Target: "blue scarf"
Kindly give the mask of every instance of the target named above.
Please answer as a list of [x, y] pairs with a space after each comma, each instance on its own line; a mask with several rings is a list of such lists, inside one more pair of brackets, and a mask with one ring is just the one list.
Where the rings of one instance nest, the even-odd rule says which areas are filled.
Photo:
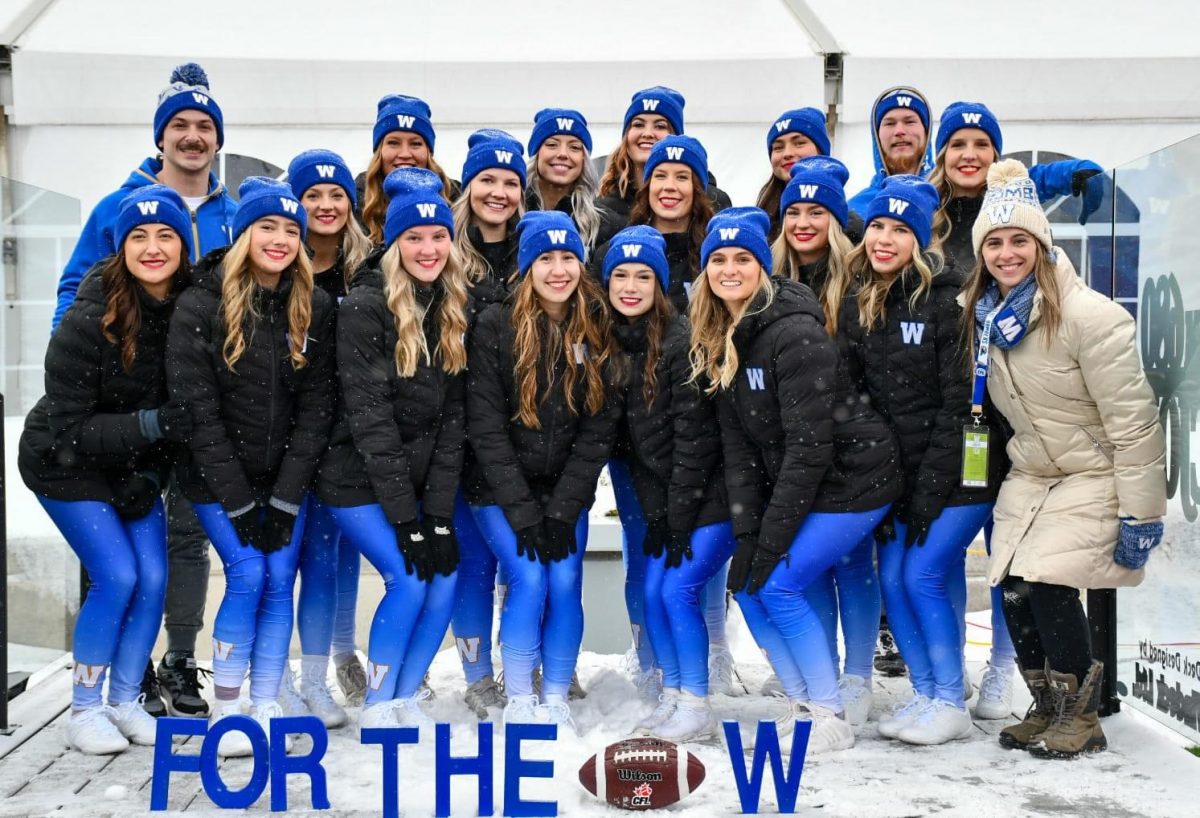
[[990, 344], [1002, 349], [1009, 349], [1016, 346], [1028, 331], [1034, 299], [1037, 292], [1036, 277], [1032, 272], [1020, 283], [1010, 291], [1006, 299], [1002, 299], [997, 284], [993, 279], [975, 306], [975, 316], [977, 333], [982, 333], [988, 316], [999, 304], [1000, 308], [992, 324]]

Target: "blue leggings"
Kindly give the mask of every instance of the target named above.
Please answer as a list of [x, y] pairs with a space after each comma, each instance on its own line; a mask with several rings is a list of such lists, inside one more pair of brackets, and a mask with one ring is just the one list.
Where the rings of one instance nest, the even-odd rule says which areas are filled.
[[691, 539], [693, 557], [677, 568], [666, 569], [664, 557], [646, 559], [645, 608], [647, 633], [663, 675], [663, 687], [680, 689], [698, 696], [708, 695], [708, 656], [709, 640], [702, 607], [706, 584], [728, 563], [736, 545], [729, 522], [702, 527], [693, 532]]
[[790, 548], [756, 596], [741, 590], [736, 596], [746, 621], [760, 648], [765, 650], [786, 694], [790, 699], [807, 700], [837, 712], [843, 710], [839, 694], [837, 669], [830, 652], [826, 627], [807, 599], [807, 586], [852, 552], [885, 516], [888, 505], [866, 512], [838, 513], [810, 512], [805, 518]]
[[[647, 624], [644, 603], [646, 598], [645, 585], [647, 568], [643, 545], [647, 529], [628, 466], [623, 460], [613, 459], [607, 464], [622, 525], [626, 607], [640, 667], [645, 672], [656, 665], [652, 638], [643, 638]], [[726, 589], [727, 561], [720, 565], [705, 587], [704, 618], [711, 644], [725, 645], [726, 639]]]
[[360, 555], [348, 538], [343, 536], [328, 507], [314, 496], [310, 495], [307, 520], [301, 546], [299, 563], [300, 589], [298, 594], [297, 621], [302, 653], [308, 656], [329, 656], [332, 647], [338, 653], [355, 651], [355, 618], [360, 569]]
[[196, 515], [223, 563], [226, 587], [213, 627], [213, 656], [214, 684], [219, 687], [240, 688], [250, 667], [250, 698], [255, 705], [275, 700], [288, 654], [294, 617], [293, 590], [308, 507], [305, 501], [295, 523], [291, 541], [286, 547], [268, 555], [241, 543], [235, 529], [219, 503], [194, 504]]
[[841, 665], [837, 637], [839, 618], [846, 651], [844, 673], [870, 680], [873, 670], [873, 657], [878, 636], [881, 602], [878, 577], [874, 561], [875, 547], [873, 535], [868, 535], [830, 569], [811, 583], [805, 590], [805, 597], [822, 622], [826, 632], [830, 653], [836, 667]]
[[532, 674], [540, 660], [543, 670], [543, 694], [566, 696], [574, 673], [583, 634], [582, 567], [588, 532], [587, 511], [582, 512], [576, 525], [577, 552], [560, 561], [546, 565], [516, 554], [516, 537], [499, 505], [471, 508], [481, 532], [508, 577], [508, 594], [501, 616], [500, 634], [506, 689], [510, 697], [532, 694]]
[[965, 551], [986, 520], [991, 508], [990, 502], [946, 508], [932, 524], [925, 545], [906, 548], [904, 542], [906, 526], [897, 520], [895, 538], [879, 549], [881, 584], [891, 630], [909, 671], [914, 690], [923, 695], [962, 704], [962, 673], [965, 607]]
[[447, 577], [437, 573], [428, 584], [407, 573], [394, 530], [378, 503], [351, 507], [330, 507], [330, 511], [343, 533], [378, 571], [383, 579], [385, 592], [375, 612], [369, 635], [366, 704], [373, 704], [398, 698], [409, 698], [415, 694], [443, 641], [453, 610], [457, 572]]
[[[991, 612], [992, 644], [990, 658], [990, 664], [996, 667], [1008, 666], [1017, 660], [1016, 650], [1011, 637], [1003, 611], [1003, 589], [997, 585], [990, 588], [991, 600]], [[984, 526], [985, 547], [989, 558], [991, 554], [991, 541], [994, 524], [993, 519], [990, 515]]]
[[452, 626], [467, 685], [493, 675], [492, 654], [492, 634], [494, 614], [494, 596], [497, 577], [497, 562], [460, 490], [456, 498], [453, 521], [459, 545], [460, 558], [457, 589], [452, 618]]
[[38, 499], [88, 573], [91, 584], [77, 617], [73, 638], [74, 680], [71, 705], [76, 709], [99, 706], [107, 667], [111, 666], [109, 702], [116, 705], [136, 699], [140, 692], [140, 684], [162, 620], [166, 581], [166, 541], [165, 516], [161, 500], [156, 500], [149, 515], [134, 521], [122, 520], [110, 504], [98, 501], [61, 501], [38, 495]]

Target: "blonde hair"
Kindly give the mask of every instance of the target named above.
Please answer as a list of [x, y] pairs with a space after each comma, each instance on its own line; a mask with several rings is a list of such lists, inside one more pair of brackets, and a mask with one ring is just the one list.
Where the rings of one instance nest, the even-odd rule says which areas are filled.
[[394, 356], [397, 374], [402, 377], [412, 377], [421, 361], [432, 367], [435, 360], [447, 374], [456, 374], [466, 369], [467, 357], [464, 339], [467, 328], [466, 310], [467, 302], [466, 278], [456, 251], [452, 244], [449, 257], [439, 277], [444, 293], [438, 316], [438, 347], [433, 353], [429, 350], [424, 330], [425, 309], [416, 302], [415, 283], [403, 266], [399, 243], [394, 241], [381, 258], [380, 267], [384, 283], [383, 291], [386, 303], [394, 318], [397, 335]]
[[[841, 304], [854, 279], [847, 262], [854, 246], [842, 229], [840, 224], [831, 214], [829, 219], [827, 257], [827, 274], [822, 291], [816, 293], [825, 315], [825, 329], [831, 337], [836, 335]], [[799, 253], [788, 244], [781, 220], [781, 229], [771, 248], [775, 274], [803, 283], [800, 272], [801, 263]]]
[[[383, 190], [383, 182], [388, 172], [383, 169], [382, 154], [383, 140], [373, 154], [366, 170], [362, 219], [369, 239], [374, 245], [382, 244], [384, 237], [384, 225], [389, 199]], [[451, 193], [451, 185], [449, 177], [437, 162], [430, 149], [427, 169], [437, 174], [442, 183], [442, 196], [449, 204]]]
[[[537, 407], [558, 387], [563, 391], [568, 411], [577, 416], [581, 409], [575, 405], [574, 387], [582, 375], [586, 385], [586, 395], [583, 409], [593, 416], [603, 409], [606, 388], [602, 372], [612, 352], [611, 318], [596, 278], [583, 270], [581, 261], [579, 283], [568, 304], [568, 316], [561, 326], [547, 317], [534, 290], [530, 273], [524, 276], [515, 290], [511, 319], [516, 336], [514, 374], [520, 396], [518, 410], [513, 419], [532, 429], [541, 428]], [[566, 369], [561, 387], [555, 383], [554, 370], [560, 354], [566, 362]], [[545, 394], [538, 395], [538, 361], [544, 363], [546, 374]], [[577, 360], [576, 348], [586, 349], [581, 365]]]
[[[572, 217], [585, 246], [593, 247], [601, 225], [601, 218], [595, 203], [598, 194], [599, 180], [588, 150], [584, 148], [581, 174], [572, 185], [569, 195], [571, 203]], [[537, 210], [546, 209], [546, 203], [542, 200], [540, 188], [540, 175], [537, 170], [538, 158], [536, 154], [530, 159], [527, 168], [527, 189], [535, 202]]]
[[[454, 228], [454, 244], [466, 279], [475, 284], [488, 278], [490, 273], [499, 279], [502, 274], [500, 270], [490, 270], [489, 264], [470, 239], [469, 227], [475, 224], [476, 218], [470, 206], [470, 192], [468, 184], [451, 206]], [[519, 198], [517, 209], [506, 225], [507, 235], [512, 235], [525, 211], [524, 195]]]
[[[775, 288], [765, 270], [760, 267], [760, 281], [755, 291], [733, 315], [723, 301], [711, 290], [705, 270], [700, 272], [704, 283], [697, 281], [687, 310], [691, 328], [689, 355], [691, 374], [688, 383], [701, 383], [702, 379], [708, 380], [704, 390], [707, 394], [712, 394], [731, 385], [737, 373], [739, 362], [733, 338], [737, 325], [749, 314], [755, 314], [768, 308], [775, 297]], [[762, 295], [763, 303], [752, 313], [748, 309]]]
[[[951, 199], [957, 195], [958, 191], [948, 177], [945, 166], [948, 143], [936, 155], [933, 168], [927, 180], [938, 191], [939, 205], [933, 216], [930, 250], [939, 250], [950, 236], [953, 226], [947, 213], [947, 207]], [[993, 145], [993, 164], [1000, 161], [1000, 155]], [[986, 184], [979, 191], [978, 195], [981, 199], [986, 190]]]
[[915, 245], [911, 260], [898, 274], [886, 278], [875, 272], [867, 257], [864, 240], [849, 255], [846, 261], [851, 276], [862, 282], [857, 297], [860, 327], [868, 331], [886, 320], [886, 300], [892, 286], [898, 282], [903, 282], [901, 286], [908, 286], [915, 270], [918, 282], [909, 299], [909, 306], [915, 310], [918, 303], [931, 289], [934, 277], [941, 273], [943, 265], [941, 253], [937, 251], [922, 252], [919, 245]]
[[[246, 351], [245, 324], [247, 317], [260, 318], [255, 309], [253, 295], [257, 285], [249, 259], [252, 224], [238, 238], [228, 250], [222, 262], [223, 273], [220, 308], [223, 315], [226, 335], [222, 350], [224, 360], [230, 371], [235, 371], [235, 365]], [[291, 276], [292, 283], [287, 302], [288, 335], [290, 342], [289, 357], [295, 369], [303, 368], [307, 363], [304, 352], [308, 330], [311, 322], [313, 287], [313, 271], [310, 259], [301, 246], [292, 264], [284, 273]]]
[[[1037, 286], [1042, 295], [1040, 316], [1043, 330], [1042, 340], [1045, 347], [1050, 347], [1062, 321], [1062, 294], [1057, 277], [1056, 266], [1042, 244], [1033, 237], [1036, 247], [1036, 257], [1033, 272]], [[963, 290], [964, 306], [961, 318], [961, 333], [965, 346], [969, 351], [968, 365], [972, 368], [979, 348], [975, 324], [975, 308], [991, 282], [992, 277], [983, 260], [981, 252], [976, 261], [972, 275]]]
[[343, 267], [342, 273], [344, 284], [348, 289], [357, 270], [373, 249], [373, 245], [354, 215], [350, 213], [343, 231], [341, 248]]

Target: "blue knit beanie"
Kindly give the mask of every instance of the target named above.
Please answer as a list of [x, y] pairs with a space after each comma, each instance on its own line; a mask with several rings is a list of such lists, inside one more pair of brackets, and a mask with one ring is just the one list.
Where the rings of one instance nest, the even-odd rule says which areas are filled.
[[544, 253], [556, 250], [565, 250], [573, 253], [582, 263], [586, 263], [586, 251], [573, 220], [564, 211], [527, 211], [516, 226], [519, 237], [518, 252], [518, 272], [523, 276], [538, 257]]
[[165, 224], [178, 234], [186, 251], [185, 259], [192, 256], [192, 235], [190, 218], [186, 204], [174, 189], [158, 183], [137, 188], [121, 200], [115, 227], [115, 245], [119, 253], [127, 237], [135, 227], [147, 224]]
[[800, 159], [791, 168], [791, 178], [781, 196], [779, 213], [782, 218], [788, 207], [796, 202], [811, 202], [827, 208], [844, 229], [848, 223], [849, 211], [844, 189], [849, 177], [848, 169], [837, 159], [825, 155]]
[[528, 148], [529, 157], [535, 156], [542, 145], [549, 137], [556, 135], [574, 136], [581, 141], [586, 151], [591, 154], [593, 144], [587, 121], [583, 114], [573, 109], [557, 108], [546, 108], [539, 111], [534, 118], [534, 124]]
[[939, 198], [935, 188], [919, 176], [902, 174], [887, 177], [876, 195], [870, 201], [862, 215], [864, 227], [877, 218], [891, 218], [903, 222], [914, 232], [918, 244], [922, 249], [927, 247], [931, 239], [933, 216], [939, 205]]
[[767, 150], [770, 155], [774, 140], [788, 133], [799, 133], [809, 138], [818, 149], [821, 155], [828, 156], [830, 152], [830, 140], [827, 132], [825, 115], [812, 106], [787, 111], [780, 115], [772, 125], [767, 134]]
[[611, 239], [603, 261], [601, 281], [607, 290], [613, 269], [623, 264], [642, 264], [650, 267], [655, 273], [664, 293], [668, 290], [670, 277], [669, 266], [666, 256], [666, 242], [659, 231], [646, 225], [636, 225], [627, 227], [620, 231]]
[[476, 175], [487, 169], [501, 169], [511, 171], [518, 175], [522, 191], [526, 185], [526, 166], [523, 156], [523, 146], [510, 134], [500, 129], [481, 129], [472, 133], [468, 139], [468, 154], [463, 167], [461, 180], [462, 190], [466, 189]]
[[772, 269], [772, 257], [767, 238], [770, 227], [770, 220], [766, 212], [756, 207], [731, 207], [713, 216], [707, 227], [707, 233], [701, 248], [701, 269], [706, 268], [711, 254], [717, 249], [729, 247], [745, 249], [754, 255], [766, 273], [770, 276]]
[[293, 193], [291, 186], [286, 183], [264, 176], [250, 176], [243, 180], [238, 189], [239, 199], [232, 226], [232, 237], [235, 242], [246, 229], [259, 219], [269, 216], [277, 216], [294, 221], [300, 226], [302, 241], [306, 239], [307, 229], [307, 212]]
[[633, 96], [624, 117], [622, 132], [628, 131], [632, 119], [642, 114], [657, 114], [666, 118], [671, 125], [674, 134], [678, 135], [684, 133], [684, 117], [683, 112], [686, 102], [682, 94], [675, 90], [664, 86], [655, 86], [636, 92]]
[[202, 67], [195, 63], [186, 63], [175, 68], [170, 77], [169, 84], [159, 95], [153, 120], [154, 142], [156, 146], [162, 141], [164, 131], [167, 125], [176, 114], [184, 110], [197, 110], [209, 115], [215, 124], [218, 150], [224, 144], [223, 115], [218, 103], [210, 96], [208, 76]]
[[384, 228], [384, 245], [390, 245], [411, 227], [436, 225], [448, 228], [452, 239], [454, 234], [454, 223], [451, 209], [444, 198], [442, 183], [438, 175], [430, 170], [414, 167], [401, 167], [390, 172], [384, 179], [383, 190], [389, 199]]
[[992, 112], [982, 103], [955, 101], [948, 106], [940, 117], [934, 152], [939, 153], [956, 131], [967, 128], [976, 128], [984, 131], [990, 138], [997, 155], [1002, 154], [1002, 134], [998, 121]]
[[382, 97], [378, 104], [376, 121], [373, 131], [373, 151], [378, 149], [385, 136], [394, 131], [414, 132], [423, 137], [430, 152], [434, 152], [435, 133], [431, 120], [431, 109], [423, 100], [410, 96], [394, 94]]
[[644, 168], [643, 181], [649, 180], [655, 167], [663, 163], [669, 162], [686, 164], [691, 168], [700, 188], [707, 190], [708, 178], [707, 153], [699, 141], [691, 137], [680, 134], [665, 137], [657, 142], [652, 148]]
[[357, 208], [357, 194], [352, 173], [341, 156], [332, 151], [321, 149], [311, 149], [298, 154], [289, 164], [287, 171], [288, 180], [295, 196], [300, 199], [308, 189], [318, 184], [335, 184], [343, 188], [347, 194], [353, 207]]
[[931, 130], [930, 112], [926, 103], [920, 94], [911, 88], [901, 87], [886, 92], [884, 96], [877, 101], [874, 112], [874, 129], [877, 133], [882, 120], [887, 113], [898, 108], [904, 108], [914, 111], [922, 121], [927, 135]]

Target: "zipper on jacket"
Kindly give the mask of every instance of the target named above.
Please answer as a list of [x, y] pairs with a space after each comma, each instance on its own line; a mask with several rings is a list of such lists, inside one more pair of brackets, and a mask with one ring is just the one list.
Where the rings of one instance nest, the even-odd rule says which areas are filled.
[[1086, 427], [1080, 426], [1080, 428], [1084, 433], [1091, 440], [1093, 449], [1111, 464], [1115, 464], [1114, 456], [1108, 452], [1098, 438], [1089, 431]]
[[198, 216], [197, 211], [193, 210], [190, 207], [188, 208], [191, 220], [193, 239], [193, 263], [199, 262], [201, 256], [200, 249], [200, 236], [198, 226]]
[[266, 445], [264, 451], [263, 469], [265, 474], [269, 469], [274, 426], [276, 393], [278, 386], [277, 360], [278, 356], [277, 337], [275, 329], [277, 312], [275, 302], [272, 298], [269, 312], [269, 334], [271, 339], [270, 362], [270, 377], [268, 387], [268, 421]]

